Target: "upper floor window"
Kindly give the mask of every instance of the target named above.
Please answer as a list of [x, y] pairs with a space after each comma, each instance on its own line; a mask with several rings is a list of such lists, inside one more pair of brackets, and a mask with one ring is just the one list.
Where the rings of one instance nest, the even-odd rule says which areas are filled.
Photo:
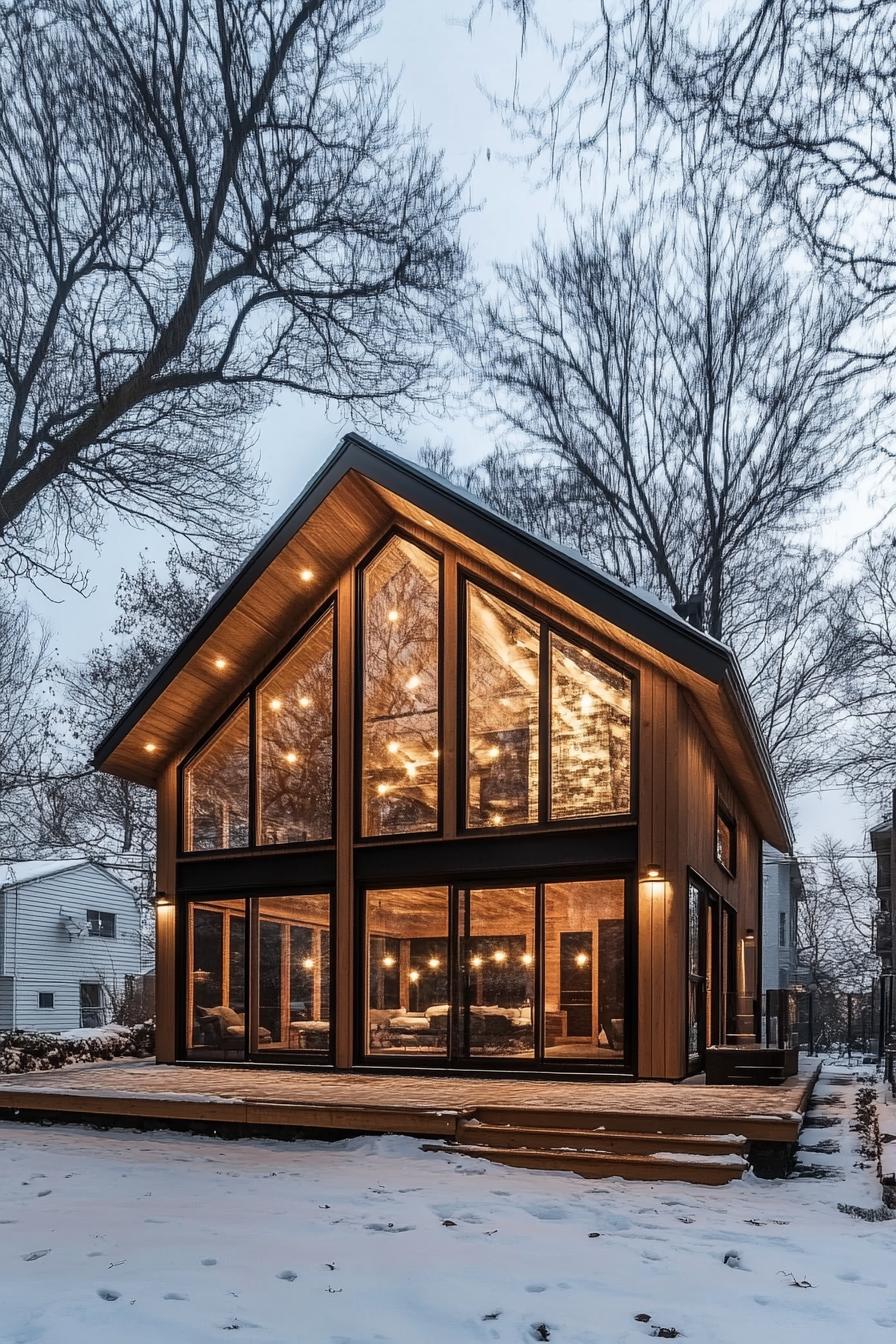
[[588, 650], [551, 631], [550, 637], [551, 699], [550, 723], [551, 739], [550, 814], [552, 821], [631, 811], [631, 729], [632, 701], [630, 677], [606, 664]]
[[364, 568], [362, 583], [361, 832], [365, 837], [436, 831], [439, 824], [439, 750], [440, 564], [434, 556], [400, 535], [393, 535]]
[[245, 700], [186, 767], [183, 773], [185, 850], [216, 850], [248, 847], [249, 841], [249, 704]]
[[467, 587], [466, 669], [467, 733], [466, 824], [472, 828], [588, 818], [631, 811], [631, 757], [632, 679], [586, 648], [472, 582]]
[[467, 826], [476, 827], [534, 822], [538, 820], [539, 741], [539, 624], [494, 595], [470, 583], [467, 588]]
[[733, 816], [718, 802], [716, 817], [716, 858], [721, 867], [730, 875], [734, 876], [736, 869], [736, 826]]
[[88, 933], [90, 937], [115, 938], [116, 934], [116, 918], [115, 913], [88, 909], [86, 913], [87, 917]]
[[258, 842], [263, 845], [328, 840], [332, 834], [333, 696], [333, 653], [334, 619], [332, 606], [258, 688], [256, 717], [258, 746]]

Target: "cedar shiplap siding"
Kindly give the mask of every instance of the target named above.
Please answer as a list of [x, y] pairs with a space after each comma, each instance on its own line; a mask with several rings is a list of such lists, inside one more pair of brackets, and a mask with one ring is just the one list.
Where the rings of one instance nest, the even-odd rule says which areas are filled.
[[[0, 983], [0, 1024], [27, 1030], [62, 1031], [80, 1027], [80, 982], [123, 982], [124, 976], [140, 973], [139, 917], [132, 893], [97, 865], [89, 864], [64, 870], [6, 888], [0, 897], [5, 908], [4, 953], [0, 969], [15, 995], [5, 994]], [[60, 908], [85, 922], [88, 908], [115, 913], [117, 935], [113, 940], [89, 937], [70, 938], [60, 918]], [[39, 992], [54, 993], [53, 1009], [38, 1008]]]

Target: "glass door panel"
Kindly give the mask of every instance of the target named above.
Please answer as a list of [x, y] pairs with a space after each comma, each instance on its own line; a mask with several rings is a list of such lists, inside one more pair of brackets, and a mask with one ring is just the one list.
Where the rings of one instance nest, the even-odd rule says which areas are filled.
[[536, 889], [532, 887], [504, 887], [500, 888], [471, 889], [461, 894], [458, 927], [460, 931], [459, 973], [460, 1002], [458, 1054], [465, 1057], [487, 1056], [533, 1058], [535, 1053], [536, 943]]
[[187, 1053], [189, 1057], [216, 1059], [244, 1059], [246, 1043], [245, 1006], [245, 903], [242, 899], [223, 899], [189, 904], [187, 919], [187, 974], [186, 997]]
[[545, 947], [544, 1008], [544, 1052], [546, 1058], [622, 1060], [625, 1050], [625, 883], [622, 879], [554, 883], [545, 885], [544, 909]]
[[324, 1054], [329, 1053], [331, 1038], [330, 1009], [330, 959], [329, 954], [330, 896], [326, 892], [282, 897], [260, 898], [253, 902], [257, 953], [255, 982], [257, 999], [252, 1048], [268, 1057], [281, 1053]]
[[397, 1054], [409, 1057], [447, 1055], [449, 1022], [449, 892], [447, 887], [413, 887], [367, 891], [365, 906], [366, 940], [366, 1052], [372, 1055]]

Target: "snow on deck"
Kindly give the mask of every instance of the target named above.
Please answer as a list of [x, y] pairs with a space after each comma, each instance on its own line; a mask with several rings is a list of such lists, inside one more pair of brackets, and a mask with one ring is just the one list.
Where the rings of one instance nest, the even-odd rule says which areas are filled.
[[888, 1339], [896, 1328], [896, 1223], [863, 1222], [838, 1211], [838, 1203], [869, 1206], [881, 1203], [873, 1171], [859, 1168], [850, 1127], [853, 1090], [821, 1082], [815, 1101], [835, 1125], [803, 1132], [808, 1145], [829, 1138], [840, 1151], [804, 1158], [810, 1167], [826, 1164], [831, 1178], [763, 1182], [751, 1176], [723, 1188], [585, 1180], [571, 1175], [506, 1168], [478, 1158], [423, 1153], [417, 1140], [397, 1137], [287, 1143], [256, 1140], [224, 1141], [184, 1135], [0, 1123], [0, 1341], [18, 1344], [160, 1344], [205, 1344], [237, 1330], [259, 1344], [512, 1344], [549, 1337], [553, 1344], [641, 1344], [656, 1327], [671, 1327], [695, 1344], [837, 1344]]

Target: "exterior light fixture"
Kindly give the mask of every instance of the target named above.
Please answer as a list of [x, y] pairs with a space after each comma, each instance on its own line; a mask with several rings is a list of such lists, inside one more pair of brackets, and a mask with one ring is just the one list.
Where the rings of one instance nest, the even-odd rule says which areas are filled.
[[507, 955], [506, 951], [502, 949], [498, 949], [493, 954], [493, 958], [495, 962], [500, 963], [506, 962]]
[[303, 583], [309, 583], [314, 577], [314, 573], [311, 569], [306, 567], [299, 571], [299, 576]]
[[755, 933], [753, 927], [748, 927], [745, 932], [744, 937], [744, 942], [747, 944], [751, 944], [755, 942]]
[[150, 754], [154, 754], [157, 749], [157, 745], [153, 742], [146, 742], [144, 746], [145, 751]]
[[589, 958], [585, 952], [578, 952], [575, 957], [575, 962], [578, 967], [583, 968], [587, 965]]
[[153, 904], [156, 909], [172, 906], [173, 902], [167, 892], [161, 890], [157, 890], [153, 898]]
[[399, 614], [397, 609], [393, 608], [387, 614], [387, 619], [390, 623], [394, 623], [398, 621]]
[[227, 659], [222, 656], [219, 656], [214, 659], [214, 665], [217, 670], [222, 671], [227, 667]]
[[415, 970], [409, 971], [409, 979], [411, 983], [417, 983], [419, 980], [419, 972]]
[[661, 878], [661, 870], [658, 864], [649, 864], [645, 870], [645, 876], [649, 879], [655, 880]]
[[519, 571], [514, 569], [515, 570], [511, 570], [511, 576], [517, 579], [521, 579], [521, 575]]
[[435, 970], [439, 968], [440, 964], [440, 961], [438, 957], [433, 957], [428, 960], [428, 964], [429, 968]]
[[417, 674], [412, 674], [408, 679], [406, 683], [406, 689], [413, 691], [417, 689], [421, 684], [421, 677]]
[[271, 699], [270, 704], [271, 710], [275, 711], [279, 711], [282, 707], [282, 700], [276, 697]]
[[315, 964], [314, 960], [311, 956], [303, 958], [302, 965], [304, 969], [309, 970], [313, 969]]
[[392, 955], [387, 955], [382, 958], [381, 964], [384, 968], [389, 969], [393, 968], [395, 964], [395, 959]]

